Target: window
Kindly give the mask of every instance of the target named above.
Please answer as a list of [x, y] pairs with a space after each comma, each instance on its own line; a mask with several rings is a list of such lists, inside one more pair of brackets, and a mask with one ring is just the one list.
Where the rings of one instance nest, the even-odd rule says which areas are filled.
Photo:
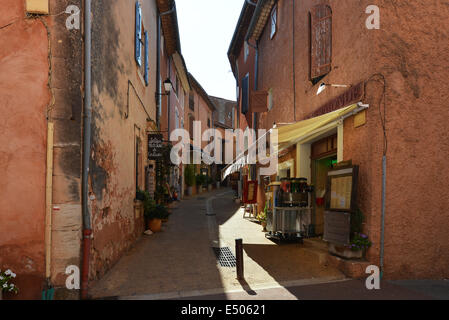
[[175, 129], [178, 129], [179, 127], [179, 112], [177, 108], [175, 110]]
[[178, 96], [179, 88], [179, 80], [177, 75], [176, 74], [175, 81], [175, 92], [176, 96]]
[[318, 5], [313, 7], [310, 16], [310, 36], [311, 50], [310, 55], [311, 67], [310, 77], [312, 82], [316, 83], [328, 73], [331, 71], [332, 51], [332, 9], [327, 5]]
[[241, 110], [242, 114], [244, 114], [248, 113], [249, 109], [249, 74], [247, 74], [242, 80], [242, 86], [241, 105], [242, 105]]
[[142, 11], [139, 2], [136, 2], [136, 16], [135, 37], [135, 58], [138, 65], [141, 66], [142, 64], [142, 59], [141, 55], [142, 47]]
[[194, 123], [195, 119], [194, 119], [193, 115], [189, 115], [189, 131], [190, 139], [193, 140], [193, 136], [194, 130], [193, 131]]
[[249, 47], [248, 42], [245, 41], [244, 46], [244, 60], [246, 63], [249, 53]]
[[191, 91], [189, 95], [189, 106], [190, 110], [194, 111], [194, 95]]
[[268, 91], [268, 110], [270, 111], [273, 107], [273, 90], [271, 87]]
[[207, 120], [207, 125], [210, 129], [211, 125], [211, 121], [209, 117]]
[[277, 6], [275, 6], [272, 11], [271, 14], [271, 28], [270, 39], [274, 39], [273, 38], [276, 33], [277, 27]]

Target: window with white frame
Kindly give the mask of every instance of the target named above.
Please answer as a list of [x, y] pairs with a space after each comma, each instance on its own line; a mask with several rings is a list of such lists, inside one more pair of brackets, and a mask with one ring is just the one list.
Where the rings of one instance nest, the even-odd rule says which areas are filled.
[[275, 6], [272, 11], [271, 14], [271, 28], [270, 39], [274, 39], [273, 38], [276, 33], [277, 29], [277, 6]]

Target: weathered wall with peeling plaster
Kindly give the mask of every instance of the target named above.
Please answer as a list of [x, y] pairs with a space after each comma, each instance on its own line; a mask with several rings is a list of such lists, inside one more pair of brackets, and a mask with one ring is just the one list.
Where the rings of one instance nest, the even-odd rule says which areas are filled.
[[156, 117], [155, 95], [156, 89], [156, 55], [157, 31], [156, 8], [154, 1], [141, 1], [144, 28], [149, 31], [150, 41], [150, 78], [149, 85], [145, 86], [143, 79], [138, 73], [138, 67], [134, 57], [135, 13], [135, 1], [128, 0], [112, 3], [108, 1], [94, 1], [92, 7], [94, 19], [93, 24], [92, 54], [93, 108], [91, 167], [89, 183], [90, 187], [93, 231], [93, 244], [91, 254], [91, 262], [90, 279], [98, 279], [112, 266], [143, 232], [144, 224], [142, 215], [136, 215], [134, 210], [136, 185], [135, 150], [136, 137], [140, 137], [142, 144], [141, 152], [143, 161], [141, 165], [142, 178], [139, 184], [144, 190], [144, 167], [147, 163], [147, 131], [153, 128]]

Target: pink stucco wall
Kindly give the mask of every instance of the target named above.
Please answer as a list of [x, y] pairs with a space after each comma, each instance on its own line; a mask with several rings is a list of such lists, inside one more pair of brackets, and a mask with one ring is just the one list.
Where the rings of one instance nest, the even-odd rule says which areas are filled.
[[46, 110], [50, 95], [47, 87], [48, 77], [48, 42], [46, 30], [38, 19], [25, 19], [24, 1], [7, 0], [2, 2], [2, 12], [0, 16], [0, 26], [10, 25], [0, 30], [0, 143], [0, 269], [11, 268], [18, 276], [16, 283], [21, 289], [20, 299], [39, 298], [40, 286], [44, 276], [44, 238], [46, 138], [47, 131]]

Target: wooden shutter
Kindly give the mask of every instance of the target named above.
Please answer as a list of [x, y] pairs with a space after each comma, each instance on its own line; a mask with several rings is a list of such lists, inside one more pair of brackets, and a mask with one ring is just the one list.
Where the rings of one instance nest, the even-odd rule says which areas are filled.
[[332, 11], [329, 5], [318, 5], [313, 7], [311, 13], [311, 80], [331, 72], [332, 50]]
[[256, 113], [254, 112], [260, 113], [267, 112], [268, 110], [268, 92], [266, 91], [252, 91], [251, 96], [251, 112]]
[[136, 2], [136, 17], [135, 44], [135, 59], [139, 66], [141, 66], [142, 61], [141, 56], [141, 49], [142, 29], [142, 19], [141, 8], [139, 2]]
[[145, 31], [145, 68], [144, 77], [146, 85], [148, 86], [149, 82], [149, 35], [147, 31]]

